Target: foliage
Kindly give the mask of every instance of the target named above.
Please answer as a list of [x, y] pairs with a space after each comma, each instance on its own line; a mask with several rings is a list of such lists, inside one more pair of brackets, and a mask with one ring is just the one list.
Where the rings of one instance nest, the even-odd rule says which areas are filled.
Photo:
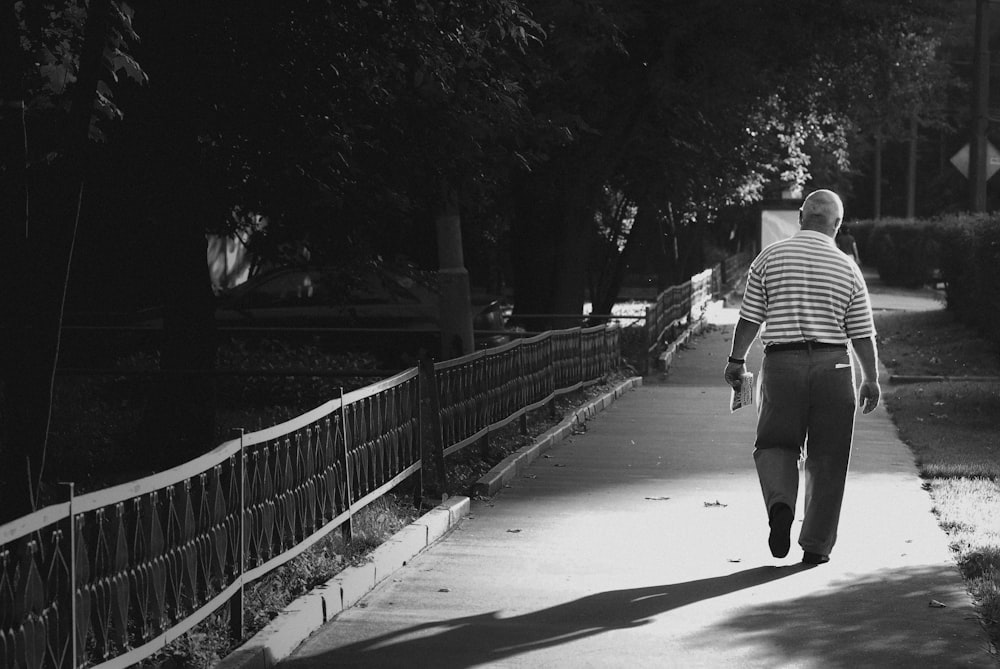
[[[51, 142], [56, 138], [49, 134], [69, 110], [73, 92], [80, 73], [80, 57], [88, 15], [87, 4], [71, 0], [63, 0], [48, 3], [14, 2], [20, 44], [26, 53], [21, 62], [28, 64], [26, 71], [19, 74], [24, 86], [22, 94], [26, 118], [46, 130], [38, 136], [28, 136], [28, 145], [33, 149], [32, 160], [52, 160], [51, 151], [65, 151], [65, 145]], [[89, 134], [93, 140], [105, 137], [101, 122], [122, 119], [123, 112], [115, 102], [114, 90], [123, 78], [141, 84], [147, 82], [147, 75], [130, 52], [139, 38], [133, 27], [134, 10], [127, 2], [116, 0], [110, 3], [110, 13], [103, 37], [102, 73], [99, 77]]]
[[[533, 275], [515, 297], [530, 301], [529, 312], [566, 312], [579, 308], [573, 268], [560, 268], [591, 252], [593, 220], [608, 187], [649, 211], [663, 229], [691, 227], [682, 256], [698, 259], [705, 235], [699, 228], [713, 223], [714, 212], [727, 205], [751, 203], [775, 193], [780, 186], [831, 186], [843, 189], [852, 174], [852, 151], [877, 105], [931, 108], [940, 97], [945, 68], [936, 60], [938, 44], [930, 28], [948, 13], [930, 2], [741, 2], [739, 11], [720, 1], [693, 2], [587, 2], [537, 3], [532, 9], [549, 36], [530, 56], [532, 77], [526, 91], [530, 108], [560, 122], [562, 144], [539, 132], [521, 134], [518, 141], [531, 142], [545, 162], [524, 178], [514, 214], [531, 219], [511, 229], [522, 250], [514, 246], [516, 271]], [[891, 100], [863, 97], [878, 68], [899, 91]], [[536, 249], [567, 239], [574, 242], [544, 255]], [[606, 254], [624, 246], [602, 244], [596, 248]], [[591, 267], [606, 267], [610, 262], [592, 258]], [[551, 286], [548, 296], [538, 293], [539, 286]], [[684, 273], [701, 269], [688, 265]]]
[[[521, 178], [543, 178], [544, 165], [557, 173], [590, 171], [586, 206], [592, 214], [600, 193], [609, 186], [634, 201], [648, 198], [661, 217], [670, 206], [677, 214], [760, 199], [772, 183], [832, 185], [849, 173], [857, 133], [878, 121], [888, 128], [901, 127], [897, 110], [918, 110], [924, 123], [938, 123], [947, 69], [937, 57], [936, 27], [949, 13], [923, 0], [874, 4], [855, 1], [839, 4], [744, 1], [740, 12], [717, 0], [670, 2], [567, 0], [562, 2], [422, 0], [418, 2], [313, 0], [282, 8], [264, 3], [249, 12], [225, 1], [206, 9], [175, 38], [203, 45], [201, 56], [161, 61], [147, 49], [143, 54], [159, 69], [151, 86], [185, 84], [174, 103], [192, 121], [198, 136], [197, 153], [211, 168], [232, 213], [204, 224], [218, 229], [249, 228], [264, 215], [270, 226], [252, 240], [259, 252], [273, 256], [298, 247], [348, 260], [359, 254], [417, 253], [424, 262], [434, 254], [427, 225], [443, 180], [455, 182], [476, 225], [496, 226], [510, 210], [503, 202]], [[32, 59], [39, 64], [32, 86], [32, 108], [57, 107], [77, 68], [85, 6], [65, 0], [46, 13], [35, 3], [19, 4]], [[114, 83], [116, 71], [143, 82], [147, 75], [131, 53], [138, 29], [153, 43], [178, 11], [140, 4], [135, 19], [129, 5], [117, 1], [104, 55]], [[120, 116], [109, 85], [101, 84], [97, 107], [109, 116]], [[252, 73], [254, 86], [244, 86], [243, 71]]]
[[92, 151], [92, 138], [101, 136], [105, 119], [119, 117], [114, 83], [122, 77], [143, 80], [143, 71], [129, 53], [137, 39], [129, 6], [117, 0], [93, 0], [89, 3], [66, 1], [46, 2], [6, 2], [0, 10], [0, 216], [0, 310], [4, 315], [4, 347], [0, 360], [0, 454], [10, 466], [0, 493], [0, 518], [14, 518], [37, 504], [48, 442], [54, 368], [58, 355], [66, 289], [80, 218], [80, 206]]
[[[882, 13], [873, 7], [859, 17], [857, 31], [866, 48], [836, 58], [835, 67], [843, 68], [842, 75], [832, 80], [837, 86], [836, 90], [853, 110], [854, 121], [862, 132], [870, 133], [876, 130], [888, 138], [904, 139], [907, 135], [910, 118], [915, 117], [923, 127], [949, 128], [947, 95], [953, 90], [954, 78], [947, 61], [941, 56], [942, 36], [946, 31], [948, 23], [956, 18], [959, 8], [942, 6], [938, 3], [916, 2], [889, 5], [881, 19], [872, 15]], [[913, 12], [909, 11], [906, 4], [915, 5]]]
[[[210, 130], [209, 139], [225, 169], [233, 201], [244, 214], [230, 222], [239, 224], [261, 214], [270, 220], [266, 236], [257, 239], [258, 251], [272, 253], [288, 239], [306, 245], [313, 254], [349, 259], [360, 252], [389, 254], [405, 249], [413, 240], [405, 224], [426, 214], [439, 197], [439, 181], [446, 178], [473, 192], [489, 191], [495, 175], [496, 136], [521, 118], [521, 86], [504, 67], [511, 57], [541, 37], [539, 26], [512, 0], [466, 3], [449, 0], [431, 0], [409, 3], [375, 0], [338, 3], [315, 1], [284, 7], [268, 6], [265, 20], [234, 5], [214, 12], [204, 38], [222, 52], [217, 67], [225, 71], [252, 71], [259, 85], [247, 88], [241, 78], [206, 81], [205, 98], [227, 121]], [[394, 237], [403, 241], [393, 249]]]
[[888, 285], [915, 287], [928, 283], [940, 268], [940, 250], [934, 227], [927, 221], [913, 221], [905, 219], [882, 219], [876, 223], [866, 244], [867, 260], [874, 263], [878, 269], [880, 278]]
[[[569, 187], [544, 175], [589, 172], [582, 206], [592, 215], [601, 191], [610, 187], [634, 201], [645, 200], [663, 217], [669, 206], [684, 221], [689, 212], [760, 199], [774, 181], [802, 186], [816, 179], [829, 186], [848, 173], [855, 134], [883, 109], [936, 109], [945, 70], [935, 58], [938, 41], [930, 29], [947, 12], [913, 0], [875, 6], [857, 0], [842, 4], [745, 1], [738, 13], [718, 0], [697, 3], [583, 0], [544, 3], [515, 0], [464, 3], [453, 0], [331, 2], [314, 0], [283, 8], [265, 3], [247, 12], [226, 1], [207, 8], [172, 38], [203, 45], [200, 56], [163, 59], [149, 48], [139, 54], [156, 70], [152, 87], [185, 88], [158, 100], [188, 117], [198, 138], [194, 151], [215, 180], [231, 214], [204, 223], [216, 229], [251, 228], [263, 215], [270, 225], [251, 240], [259, 253], [275, 257], [302, 249], [347, 261], [362, 255], [414, 254], [427, 266], [434, 252], [428, 214], [436, 208], [442, 180], [457, 184], [472, 225], [501, 228], [489, 236], [503, 244], [508, 199], [521, 179], [540, 179], [569, 196]], [[24, 31], [38, 33], [39, 103], [58, 99], [61, 82], [73, 80], [85, 9], [67, 0], [47, 17], [23, 4]], [[118, 2], [114, 28], [108, 35], [105, 60], [116, 70], [143, 82], [146, 75], [129, 51], [137, 28], [154, 45], [179, 10], [140, 4], [134, 20], [130, 6]], [[103, 84], [98, 105], [108, 114], [121, 115]], [[253, 86], [246, 85], [241, 72], [252, 72]]]

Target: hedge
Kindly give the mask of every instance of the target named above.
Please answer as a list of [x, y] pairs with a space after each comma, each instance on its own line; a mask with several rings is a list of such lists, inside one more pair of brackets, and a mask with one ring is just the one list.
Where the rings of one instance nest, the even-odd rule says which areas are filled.
[[846, 225], [856, 239], [864, 262], [877, 268], [881, 280], [888, 285], [914, 287], [941, 280], [945, 282], [947, 306], [962, 321], [978, 328], [1000, 347], [1000, 213], [975, 215], [956, 214], [930, 219], [883, 219], [876, 221], [856, 221]]

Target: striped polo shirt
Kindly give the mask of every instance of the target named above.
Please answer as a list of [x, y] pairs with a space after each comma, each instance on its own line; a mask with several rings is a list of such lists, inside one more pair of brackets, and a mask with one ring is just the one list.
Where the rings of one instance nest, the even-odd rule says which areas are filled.
[[860, 269], [852, 259], [838, 249], [833, 238], [817, 231], [801, 230], [794, 236], [774, 243], [765, 248], [751, 264], [740, 314], [741, 318], [764, 326], [760, 338], [765, 345], [811, 341], [846, 345], [848, 339], [874, 337], [875, 330], [867, 287]]

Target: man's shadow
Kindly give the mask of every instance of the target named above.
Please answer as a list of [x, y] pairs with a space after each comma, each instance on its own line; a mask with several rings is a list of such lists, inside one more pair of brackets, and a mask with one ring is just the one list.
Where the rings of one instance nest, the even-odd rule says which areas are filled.
[[799, 564], [785, 567], [759, 567], [728, 575], [673, 584], [602, 592], [544, 609], [510, 617], [501, 617], [495, 612], [419, 624], [316, 654], [290, 658], [282, 663], [282, 667], [302, 669], [307, 666], [412, 667], [418, 657], [420, 664], [438, 669], [461, 669], [498, 661], [525, 652], [550, 647], [610, 631], [636, 627], [650, 623], [656, 615], [691, 604], [761, 585], [802, 572], [811, 566]]

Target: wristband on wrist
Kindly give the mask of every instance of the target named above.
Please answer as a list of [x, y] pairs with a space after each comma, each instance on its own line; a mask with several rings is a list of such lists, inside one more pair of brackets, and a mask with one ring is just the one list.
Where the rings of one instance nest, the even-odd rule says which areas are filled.
[[728, 361], [729, 363], [734, 364], [745, 364], [745, 359], [741, 359], [733, 357], [734, 356], [729, 356]]

